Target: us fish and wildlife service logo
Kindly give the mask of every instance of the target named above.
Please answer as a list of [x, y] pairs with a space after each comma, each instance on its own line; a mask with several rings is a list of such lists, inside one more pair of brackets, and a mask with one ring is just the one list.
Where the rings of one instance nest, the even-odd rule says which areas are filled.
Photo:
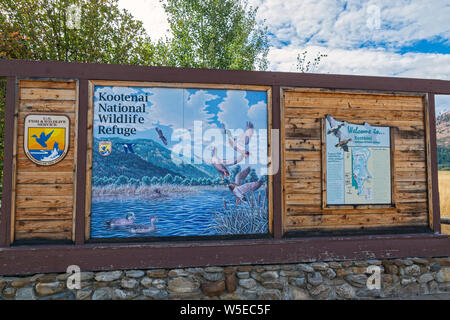
[[108, 156], [111, 154], [112, 150], [112, 142], [110, 141], [100, 141], [99, 144], [99, 151], [100, 155], [104, 156]]
[[46, 166], [53, 165], [63, 160], [69, 149], [70, 125], [70, 120], [68, 116], [64, 115], [27, 115], [24, 121], [24, 152], [29, 159], [36, 164]]

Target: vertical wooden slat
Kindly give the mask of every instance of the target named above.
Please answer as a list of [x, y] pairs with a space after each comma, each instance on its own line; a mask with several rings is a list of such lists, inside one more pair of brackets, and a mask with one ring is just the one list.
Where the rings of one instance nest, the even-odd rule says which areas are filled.
[[86, 140], [87, 146], [86, 157], [85, 190], [85, 204], [84, 223], [85, 221], [84, 230], [85, 234], [84, 236], [87, 241], [90, 237], [91, 209], [91, 205], [92, 173], [93, 139], [93, 103], [94, 85], [92, 82], [88, 82], [88, 91], [87, 114], [87, 135]]
[[76, 187], [76, 197], [75, 228], [75, 244], [80, 245], [84, 244], [85, 236], [85, 212], [86, 182], [86, 166], [87, 132], [88, 97], [88, 86], [89, 84], [87, 80], [80, 80], [78, 90], [78, 121], [77, 142]]
[[13, 175], [15, 170], [13, 162], [14, 147], [15, 141], [15, 131], [16, 125], [15, 121], [16, 117], [17, 87], [17, 82], [16, 77], [7, 77], [6, 92], [5, 117], [4, 136], [4, 156], [3, 160], [4, 164], [3, 173], [3, 183], [2, 200], [0, 220], [0, 247], [7, 247], [11, 244], [12, 206], [13, 201], [12, 197], [13, 181]]
[[431, 194], [429, 198], [431, 202], [429, 203], [430, 213], [430, 227], [434, 232], [441, 233], [440, 216], [440, 202], [439, 195], [437, 150], [436, 135], [435, 101], [435, 97], [434, 93], [427, 93], [425, 117], [426, 117], [426, 131], [427, 153], [427, 170], [429, 185], [428, 190]]
[[[273, 215], [273, 237], [276, 239], [281, 239], [283, 234], [282, 211], [282, 190], [281, 192], [282, 184], [281, 170], [282, 164], [281, 154], [282, 150], [281, 143], [281, 135], [279, 135], [280, 139], [276, 146], [272, 140], [272, 148], [278, 148], [278, 157], [279, 165], [278, 172], [273, 176], [272, 183]], [[280, 130], [281, 120], [281, 116], [280, 109], [281, 111], [280, 90], [281, 90], [280, 86], [272, 86], [272, 129]]]

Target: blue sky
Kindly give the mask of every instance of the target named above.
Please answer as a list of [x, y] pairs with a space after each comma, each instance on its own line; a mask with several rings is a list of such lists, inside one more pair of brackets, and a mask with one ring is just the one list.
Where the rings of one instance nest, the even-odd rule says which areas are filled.
[[[307, 49], [310, 59], [320, 52], [328, 55], [313, 72], [321, 73], [429, 78], [450, 80], [450, 0], [434, 0], [430, 1], [416, 0], [371, 0], [367, 1], [355, 0], [291, 0], [287, 1], [271, 0], [249, 0], [250, 4], [258, 7], [257, 19], [265, 22], [270, 34], [269, 71], [296, 72], [296, 56]], [[166, 16], [159, 0], [119, 0], [120, 6], [128, 10], [137, 18], [143, 21], [146, 28], [153, 40], [170, 35]], [[450, 97], [437, 97], [437, 113], [450, 110]]]

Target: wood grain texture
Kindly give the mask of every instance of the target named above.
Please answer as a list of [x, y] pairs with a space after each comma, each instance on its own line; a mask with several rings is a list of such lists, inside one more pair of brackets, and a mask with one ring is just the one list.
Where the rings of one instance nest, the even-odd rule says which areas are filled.
[[[75, 189], [75, 176], [76, 140], [75, 136], [77, 113], [77, 83], [73, 81], [56, 81], [20, 80], [19, 84], [18, 111], [17, 116], [18, 122], [17, 127], [15, 160], [17, 168], [15, 178], [15, 202], [13, 231], [15, 240], [30, 239], [65, 240], [70, 240], [72, 236]], [[24, 132], [24, 118], [29, 114], [66, 114], [70, 119], [70, 132], [68, 152], [62, 161], [52, 166], [39, 166], [28, 159], [24, 152], [23, 138]]]
[[[284, 232], [295, 231], [329, 231], [407, 226], [427, 226], [429, 222], [429, 195], [427, 138], [424, 100], [422, 94], [397, 94], [354, 92], [348, 91], [342, 92], [323, 89], [296, 89], [284, 89], [282, 105], [282, 136], [284, 136], [282, 148], [283, 206], [283, 228]], [[324, 118], [328, 113], [338, 120], [359, 124], [369, 123], [374, 126], [387, 126], [391, 127], [392, 205], [366, 205], [326, 206], [326, 191], [325, 142], [322, 136]]]

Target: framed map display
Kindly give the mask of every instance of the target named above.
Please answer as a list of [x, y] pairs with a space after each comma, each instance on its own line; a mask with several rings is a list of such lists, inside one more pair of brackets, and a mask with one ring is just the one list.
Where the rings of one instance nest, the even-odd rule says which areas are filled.
[[325, 119], [326, 155], [326, 205], [333, 205], [386, 204], [391, 204], [391, 158], [390, 127], [376, 127], [366, 123], [359, 125], [336, 120], [333, 116], [327, 115]]

